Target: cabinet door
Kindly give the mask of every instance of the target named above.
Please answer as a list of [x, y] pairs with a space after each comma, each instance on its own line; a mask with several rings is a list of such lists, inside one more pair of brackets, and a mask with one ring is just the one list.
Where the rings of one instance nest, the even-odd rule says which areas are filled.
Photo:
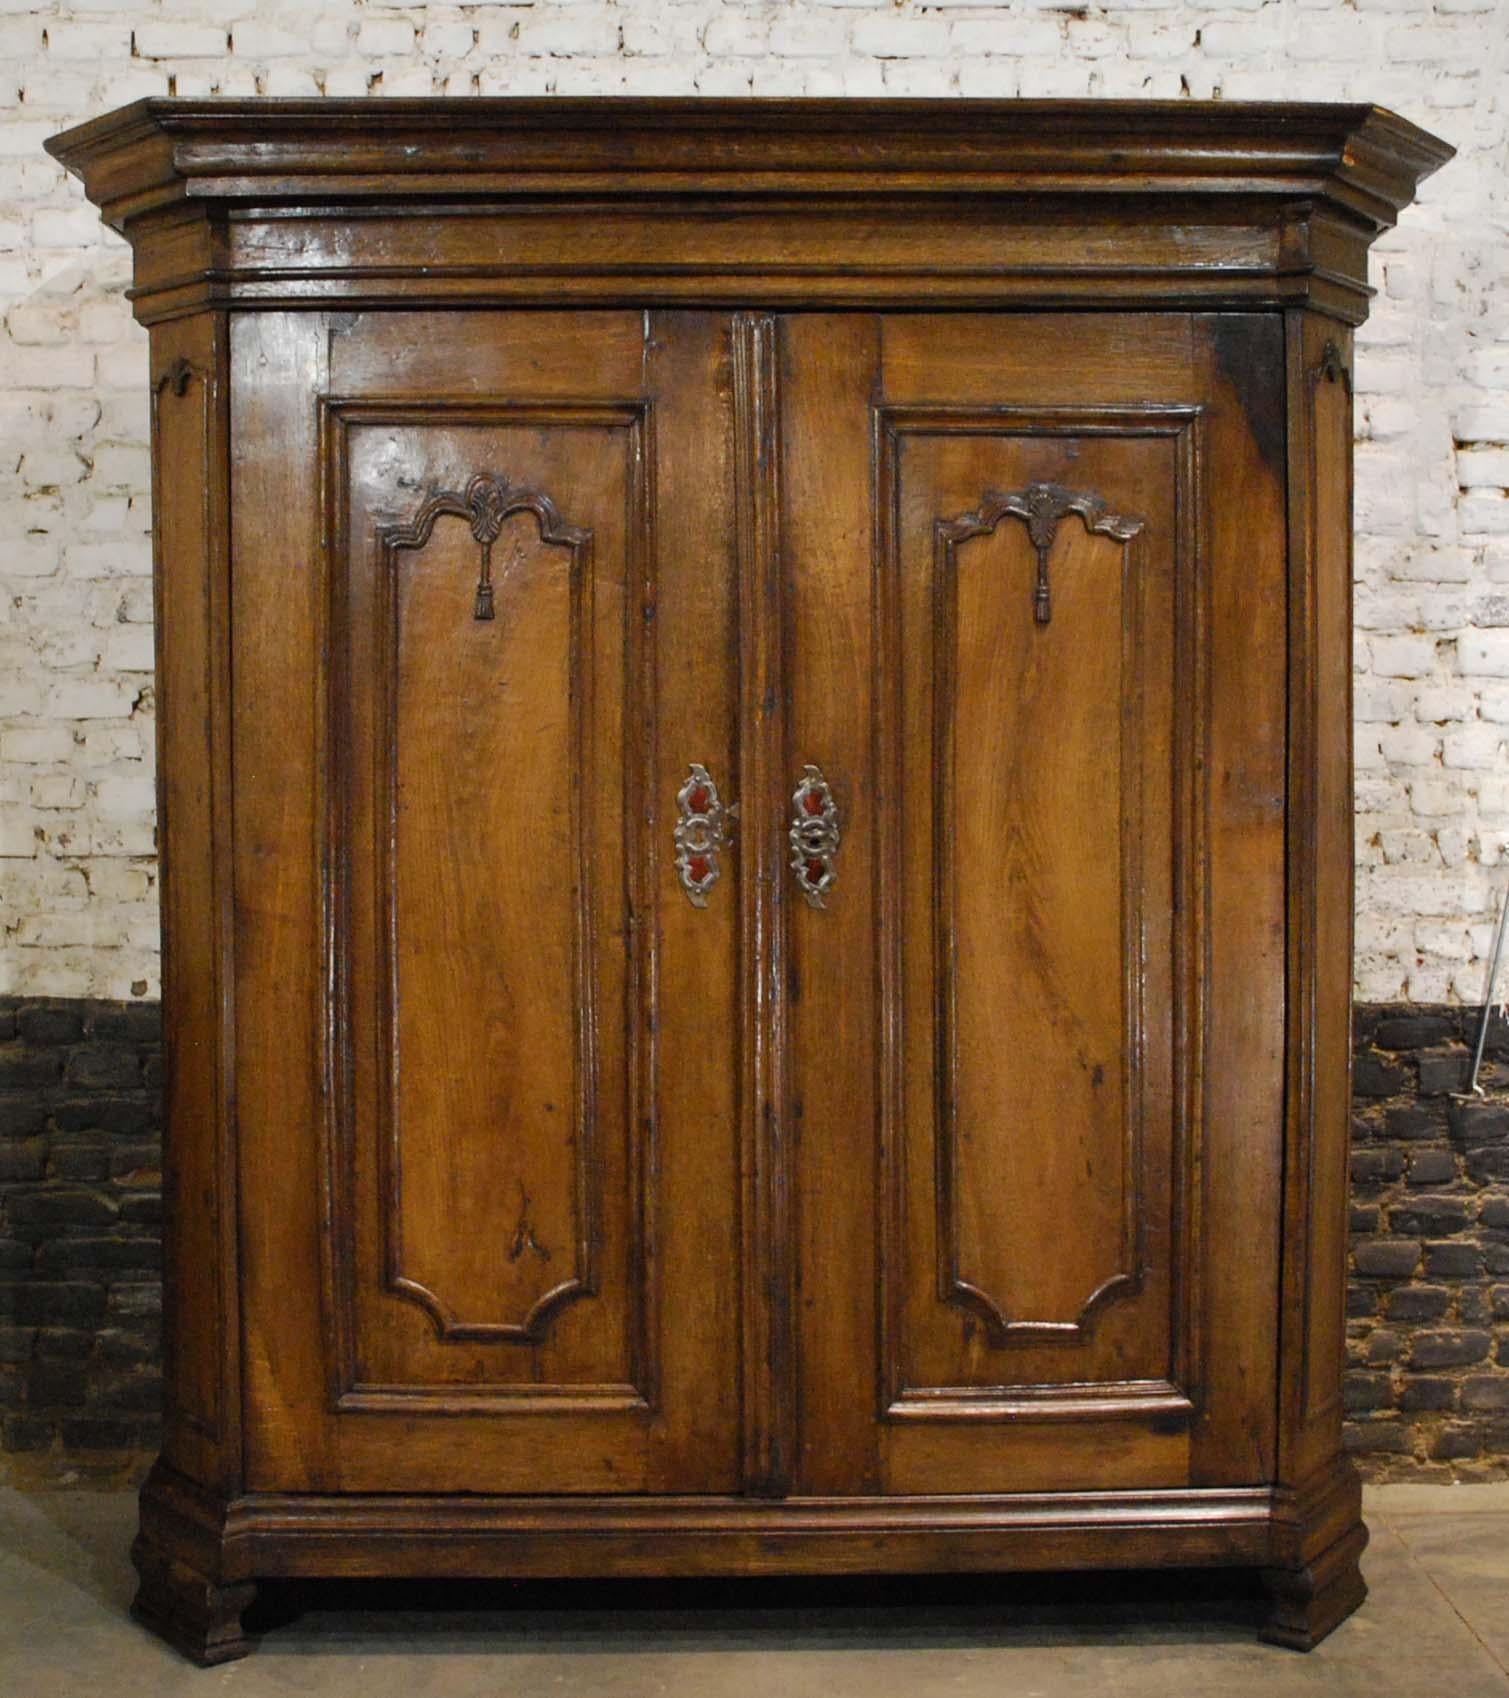
[[792, 897], [789, 908], [798, 1380], [801, 1491], [929, 1493], [1264, 1481], [1273, 1465], [1282, 1070], [1284, 581], [1280, 322], [1274, 317], [1094, 316], [854, 317], [789, 319], [783, 327], [783, 538], [789, 582], [790, 769], [817, 764], [830, 790], [840, 839], [821, 906]]
[[729, 1489], [737, 1477], [733, 984], [737, 867], [704, 842], [691, 869], [695, 905], [674, 862], [678, 797], [707, 820], [732, 763], [734, 591], [727, 322], [708, 315], [520, 314], [243, 317], [234, 334], [237, 1025], [251, 1481], [256, 1487], [363, 1490], [606, 1492]]

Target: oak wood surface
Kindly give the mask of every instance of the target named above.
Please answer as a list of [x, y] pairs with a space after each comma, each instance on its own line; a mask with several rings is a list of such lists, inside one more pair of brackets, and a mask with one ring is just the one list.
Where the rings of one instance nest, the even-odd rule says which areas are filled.
[[802, 1437], [797, 1480], [805, 1493], [877, 1492], [884, 1485], [874, 1434], [874, 1350], [881, 1285], [875, 1260], [877, 1220], [886, 1204], [875, 1163], [878, 1091], [875, 1055], [883, 1004], [875, 970], [877, 829], [883, 790], [870, 755], [876, 685], [871, 563], [874, 532], [872, 411], [881, 327], [879, 316], [812, 314], [783, 321], [780, 351], [784, 463], [781, 523], [790, 682], [784, 743], [785, 813], [804, 764], [817, 763], [833, 786], [843, 840], [834, 859], [836, 882], [821, 912], [798, 900], [789, 905], [790, 1058], [794, 1080], [794, 1252], [801, 1283], [793, 1396]]
[[[1264, 951], [1284, 898], [1280, 788], [1261, 837], [1248, 799], [1221, 801], [1219, 825], [1249, 841], [1243, 916], [1231, 911], [1222, 942], [1228, 989], [1199, 1000], [1210, 901], [1225, 900], [1226, 872], [1205, 865], [1207, 740], [1214, 735], [1272, 774], [1282, 762], [1282, 666], [1249, 667], [1247, 701], [1222, 687], [1219, 724], [1208, 724], [1206, 650], [1236, 661], [1245, 622], [1208, 630], [1208, 577], [1236, 558], [1248, 568], [1244, 589], [1281, 597], [1283, 550], [1254, 539], [1239, 515], [1211, 521], [1205, 489], [1247, 483], [1259, 511], [1281, 514], [1281, 497], [1244, 409], [1260, 407], [1260, 334], [1221, 373], [1218, 319], [791, 319], [787, 446], [823, 444], [826, 463], [873, 465], [784, 510], [799, 651], [797, 701], [820, 680], [833, 696], [818, 733], [856, 722], [862, 763], [830, 913], [798, 912], [795, 1034], [810, 1030], [814, 1069], [799, 1075], [803, 1346], [798, 1400], [824, 1409], [803, 1439], [820, 1486], [1032, 1488], [1057, 1478], [1260, 1479], [1274, 1452], [1269, 1315], [1277, 1301], [1278, 1167], [1271, 1141], [1204, 1115], [1204, 1026], [1238, 999], [1239, 961]], [[1143, 513], [1131, 543], [1092, 534], [1070, 513], [1052, 543], [1052, 623], [1033, 621], [1033, 550], [1018, 519], [955, 546], [956, 594], [975, 598], [939, 642], [939, 617], [952, 611], [936, 552], [937, 524], [1036, 480], [1070, 482]], [[1248, 1115], [1276, 1124], [1282, 1075], [1272, 1031], [1241, 1075]], [[1242, 1245], [1202, 1229], [1203, 1173], [1218, 1166], [1249, 1227]], [[941, 764], [932, 680], [961, 645], [973, 670], [954, 678], [953, 781]], [[958, 974], [954, 1014], [986, 997], [965, 1041], [939, 1054], [938, 998], [950, 960]], [[1135, 586], [1145, 628], [1126, 641], [1122, 582]], [[965, 968], [953, 946], [959, 917], [984, 931]], [[937, 1122], [962, 1107], [963, 1137], [946, 1160]], [[835, 1382], [870, 1386], [871, 1414], [835, 1397]], [[849, 1092], [832, 1075], [839, 1054], [866, 1057]], [[1129, 799], [1117, 776], [1124, 757], [1142, 772]], [[856, 646], [872, 660], [856, 677], [843, 669]], [[1057, 681], [1033, 689], [1034, 668], [1058, 665]], [[1097, 1423], [1088, 1438], [1064, 1430], [1066, 1417]], [[947, 880], [957, 920], [938, 925]], [[966, 1279], [961, 1251], [991, 1273]], [[811, 1209], [837, 1186], [846, 1206]], [[875, 527], [875, 555], [854, 540]]]
[[[704, 320], [654, 332], [638, 314], [409, 323], [409, 335], [451, 344], [457, 390], [389, 354], [391, 326], [263, 319], [239, 325], [251, 361], [277, 336], [328, 349], [322, 456], [300, 463], [281, 501], [289, 523], [320, 539], [326, 566], [309, 630], [283, 626], [283, 665], [307, 667], [313, 701], [301, 748], [283, 748], [281, 780], [307, 786], [313, 807], [265, 875], [300, 891], [305, 931], [322, 912], [323, 945], [302, 968], [321, 1053], [292, 1057], [283, 1087], [315, 1134], [310, 1149], [261, 1178], [247, 1213], [277, 1252], [246, 1286], [269, 1367], [255, 1414], [250, 1479], [258, 1485], [391, 1488], [395, 1422], [404, 1424], [402, 1479], [414, 1490], [525, 1490], [551, 1454], [551, 1490], [726, 1489], [736, 1480], [737, 1381], [734, 1130], [728, 1111], [733, 965], [717, 915], [737, 898], [732, 874], [696, 928], [660, 918], [684, 902], [668, 857], [667, 783], [694, 759], [718, 765], [718, 696], [733, 697], [716, 622], [696, 585], [731, 526], [714, 482], [692, 491], [658, 467], [706, 465], [731, 422], [710, 370], [723, 344]], [[482, 551], [464, 514], [438, 516], [422, 541], [412, 515], [480, 474], [549, 497], [559, 521], [525, 509], [504, 520], [492, 545], [492, 619], [475, 617]], [[279, 428], [250, 424], [236, 475], [251, 484], [281, 452]], [[244, 581], [279, 579], [284, 541], [263, 529], [241, 549]], [[659, 650], [658, 611], [704, 618], [674, 657]], [[272, 1018], [288, 987], [261, 980], [242, 995], [247, 1019]], [[675, 1007], [671, 1087], [653, 1054], [665, 998]], [[243, 1107], [245, 1158], [282, 1132]], [[668, 589], [655, 578], [651, 534], [680, 562]], [[288, 1265], [320, 1267], [315, 1283], [279, 1292]], [[293, 390], [273, 399], [302, 413], [314, 397]], [[323, 880], [306, 846], [324, 836]], [[680, 746], [664, 749], [663, 703]], [[286, 821], [287, 789], [264, 828]]]
[[1218, 1562], [1264, 1569], [1276, 1643], [1312, 1645], [1361, 1601], [1359, 1487], [1339, 1448], [1350, 937], [1350, 330], [1367, 312], [1367, 248], [1451, 150], [1380, 108], [1181, 103], [508, 101], [140, 102], [49, 143], [131, 244], [152, 359], [165, 1005], [169, 1014], [165, 1454], [143, 1492], [138, 1614], [199, 1661], [240, 1655], [253, 1583], [273, 1574], [814, 1573]]

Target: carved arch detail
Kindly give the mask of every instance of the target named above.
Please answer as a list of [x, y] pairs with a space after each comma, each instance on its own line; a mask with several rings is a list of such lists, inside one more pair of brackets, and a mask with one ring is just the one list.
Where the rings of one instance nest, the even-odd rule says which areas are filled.
[[581, 551], [590, 543], [590, 531], [565, 522], [549, 496], [537, 490], [509, 484], [505, 478], [481, 472], [470, 479], [464, 491], [433, 491], [407, 524], [384, 528], [380, 538], [386, 551], [415, 550], [426, 546], [439, 516], [466, 518], [481, 552], [474, 618], [485, 622], [494, 618], [494, 600], [490, 554], [506, 520], [517, 512], [528, 511], [535, 516], [541, 541]]
[[1079, 514], [1088, 533], [1105, 535], [1127, 543], [1143, 529], [1143, 520], [1111, 513], [1105, 502], [1094, 493], [1074, 491], [1054, 483], [1035, 483], [1022, 490], [1008, 493], [988, 491], [977, 509], [952, 520], [936, 520], [937, 542], [951, 568], [954, 547], [963, 540], [992, 533], [1003, 518], [1011, 516], [1024, 520], [1037, 557], [1037, 573], [1033, 593], [1034, 620], [1043, 626], [1051, 623], [1051, 596], [1048, 572], [1049, 555], [1061, 520], [1071, 514]]

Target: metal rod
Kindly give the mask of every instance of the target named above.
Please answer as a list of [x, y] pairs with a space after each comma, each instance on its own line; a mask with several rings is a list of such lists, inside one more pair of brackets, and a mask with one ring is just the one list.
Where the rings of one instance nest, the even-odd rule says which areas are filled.
[[1478, 1081], [1494, 1000], [1494, 992], [1498, 977], [1505, 935], [1506, 920], [1509, 916], [1509, 888], [1507, 886], [1500, 905], [1483, 1005], [1476, 1042], [1471, 1073], [1468, 1083], [1468, 1094], [1484, 1096], [1484, 1091]]

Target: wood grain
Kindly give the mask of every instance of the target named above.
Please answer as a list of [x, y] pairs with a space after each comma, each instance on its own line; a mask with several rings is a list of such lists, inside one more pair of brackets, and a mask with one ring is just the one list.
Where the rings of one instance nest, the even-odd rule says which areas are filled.
[[[950, 1476], [995, 1489], [1039, 1477], [1038, 1440], [1024, 1423], [1086, 1420], [1098, 1435], [1079, 1466], [1127, 1468], [1131, 1436], [1106, 1423], [1146, 1423], [1144, 1467], [1187, 1467], [1176, 1428], [1189, 1411], [1190, 1322], [1173, 1295], [1206, 1279], [1174, 1182], [1199, 1128], [1174, 1110], [1173, 866], [1192, 872], [1170, 810], [1193, 776], [1175, 765], [1176, 722], [1192, 702], [1176, 666], [1175, 586], [1197, 574], [1175, 516], [1190, 505], [1188, 434], [1200, 416], [1198, 397], [1176, 327], [1144, 413], [1099, 348], [1120, 342], [1127, 323], [944, 323], [886, 322], [888, 432], [879, 499], [893, 512], [894, 621], [884, 666], [901, 674], [900, 741], [887, 759], [899, 775], [899, 1014], [885, 1025], [905, 1033], [891, 1167], [903, 1198], [889, 1213], [902, 1233], [878, 1254], [889, 1325], [880, 1365], [895, 1490]], [[1020, 522], [962, 540], [982, 502], [1042, 482], [1090, 491], [1141, 521], [1135, 550], [1069, 519], [1052, 542], [1053, 622], [1034, 619], [1034, 547]], [[1087, 405], [1051, 404], [1021, 356], [1066, 336]], [[990, 1429], [1010, 1421], [1009, 1445]]]
[[790, 1482], [795, 1439], [794, 1268], [792, 1254], [791, 1105], [786, 1030], [787, 891], [783, 834], [788, 778], [785, 737], [784, 592], [781, 563], [779, 402], [776, 322], [766, 314], [747, 313], [732, 320], [735, 449], [733, 497], [738, 536], [739, 630], [739, 770], [743, 869], [739, 964], [741, 1052], [741, 1137], [744, 1321], [742, 1363], [745, 1490], [780, 1497]]
[[[303, 733], [325, 836], [322, 909], [329, 965], [310, 990], [323, 1007], [322, 1114], [322, 1215], [271, 1179], [257, 1202], [290, 1255], [318, 1257], [320, 1283], [267, 1309], [268, 1346], [290, 1365], [266, 1387], [259, 1463], [270, 1479], [309, 1478], [291, 1401], [319, 1424], [329, 1480], [378, 1483], [400, 1418], [413, 1489], [504, 1489], [527, 1482], [544, 1447], [557, 1457], [557, 1490], [731, 1485], [736, 1411], [723, 1390], [734, 1356], [720, 1325], [734, 1305], [732, 1124], [685, 1115], [668, 1145], [655, 1126], [658, 910], [685, 900], [669, 878], [651, 879], [657, 687], [713, 703], [724, 654], [706, 634], [670, 664], [657, 653], [655, 539], [677, 533], [654, 519], [655, 450], [718, 418], [706, 357], [659, 366], [642, 315], [468, 321], [470, 393], [437, 394], [427, 373], [387, 359], [389, 324], [344, 321], [324, 337], [325, 454], [304, 464], [282, 505], [324, 538], [322, 719]], [[552, 543], [529, 510], [504, 520], [495, 544], [494, 619], [475, 619], [479, 546], [464, 518], [438, 517], [423, 547], [394, 547], [418, 509], [482, 470], [555, 502]], [[677, 1349], [666, 1347], [659, 1256], [677, 1244]], [[276, 578], [279, 555], [248, 539], [243, 576]], [[732, 963], [696, 962], [712, 997]], [[286, 877], [302, 865], [291, 845], [282, 855]], [[683, 412], [681, 383], [698, 388]]]
[[[332, 727], [346, 838], [330, 845], [331, 866], [352, 865], [348, 955], [333, 975], [351, 988], [343, 1025], [370, 1055], [355, 1070], [354, 1154], [359, 1304], [347, 1389], [400, 1396], [420, 1360], [396, 1345], [389, 1305], [368, 1306], [382, 1290], [416, 1303], [442, 1344], [528, 1345], [499, 1375], [498, 1352], [423, 1349], [450, 1393], [498, 1394], [497, 1379], [520, 1380], [514, 1394], [563, 1397], [566, 1384], [593, 1383], [633, 1399], [646, 1337], [626, 1271], [644, 1220], [627, 1172], [627, 1129], [641, 1118], [629, 1095], [632, 971], [619, 897], [647, 849], [622, 804], [638, 750], [607, 765], [602, 751], [623, 749], [645, 626], [628, 614], [645, 539], [625, 529], [631, 513], [645, 514], [637, 408], [363, 408], [341, 406], [332, 471], [336, 620], [350, 635]], [[475, 618], [479, 546], [464, 518], [394, 522], [404, 490], [427, 491], [426, 513], [483, 466], [508, 468], [517, 504], [494, 542], [493, 619]], [[564, 1323], [565, 1306], [597, 1300], [615, 1310], [606, 1334]], [[581, 491], [580, 524], [562, 516], [545, 493], [553, 485]]]
[[879, 897], [875, 876], [887, 783], [870, 759], [872, 727], [888, 682], [878, 671], [872, 600], [872, 408], [881, 326], [873, 314], [792, 316], [782, 323], [783, 467], [782, 542], [788, 633], [788, 722], [785, 780], [789, 795], [805, 762], [818, 762], [832, 786], [843, 824], [838, 883], [821, 911], [791, 902], [788, 1031], [794, 1102], [793, 1189], [796, 1202], [800, 1455], [795, 1488], [804, 1494], [873, 1491], [881, 1487], [873, 1367], [879, 1286], [875, 1274], [875, 1218], [887, 1203], [875, 1162], [881, 996], [875, 965]]
[[1301, 662], [1291, 677], [1288, 822], [1289, 894], [1290, 1069], [1287, 1099], [1286, 1276], [1281, 1396], [1291, 1419], [1281, 1463], [1284, 1478], [1302, 1482], [1333, 1453], [1340, 1440], [1351, 1086], [1350, 997], [1352, 950], [1351, 481], [1352, 397], [1350, 337], [1317, 317], [1297, 314], [1286, 320], [1290, 462], [1290, 644]]

